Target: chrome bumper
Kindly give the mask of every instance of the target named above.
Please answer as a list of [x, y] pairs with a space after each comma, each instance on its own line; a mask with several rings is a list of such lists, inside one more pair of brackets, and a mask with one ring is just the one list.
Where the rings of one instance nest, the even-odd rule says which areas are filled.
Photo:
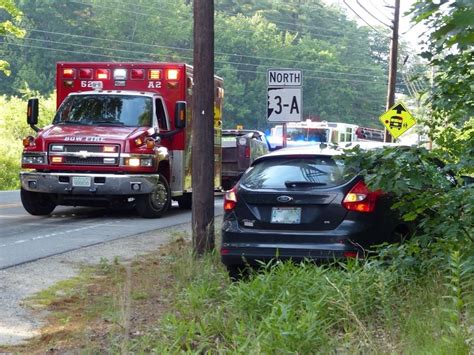
[[[22, 188], [29, 191], [56, 194], [81, 195], [128, 195], [147, 194], [153, 191], [159, 179], [159, 174], [147, 175], [126, 175], [104, 174], [63, 173], [46, 173], [25, 171], [20, 173], [20, 179]], [[89, 186], [75, 186], [79, 184], [86, 185], [89, 181]]]

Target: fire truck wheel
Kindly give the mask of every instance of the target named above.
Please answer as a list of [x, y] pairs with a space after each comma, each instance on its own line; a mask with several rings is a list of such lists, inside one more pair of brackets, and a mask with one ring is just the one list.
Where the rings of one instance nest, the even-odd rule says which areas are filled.
[[158, 218], [162, 216], [164, 212], [168, 210], [171, 204], [171, 193], [169, 185], [165, 177], [160, 175], [159, 181], [153, 193], [144, 195], [140, 195], [137, 199], [136, 204], [136, 208], [139, 215], [145, 218]]
[[56, 208], [56, 204], [48, 194], [28, 191], [22, 188], [20, 192], [21, 201], [26, 211], [32, 215], [48, 215]]
[[192, 194], [190, 193], [185, 193], [185, 194], [177, 199], [178, 205], [180, 209], [191, 209], [192, 205]]

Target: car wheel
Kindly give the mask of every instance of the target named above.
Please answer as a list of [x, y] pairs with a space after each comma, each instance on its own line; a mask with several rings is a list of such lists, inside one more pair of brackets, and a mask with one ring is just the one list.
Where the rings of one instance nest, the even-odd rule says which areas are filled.
[[56, 208], [56, 204], [53, 200], [49, 194], [43, 193], [34, 192], [25, 190], [22, 188], [20, 192], [21, 201], [26, 211], [32, 215], [37, 215], [39, 216], [44, 215], [48, 215]]
[[139, 215], [145, 218], [158, 218], [162, 216], [169, 208], [171, 204], [171, 193], [169, 185], [166, 179], [163, 175], [160, 175], [159, 180], [152, 193], [138, 196], [136, 202], [136, 208]]

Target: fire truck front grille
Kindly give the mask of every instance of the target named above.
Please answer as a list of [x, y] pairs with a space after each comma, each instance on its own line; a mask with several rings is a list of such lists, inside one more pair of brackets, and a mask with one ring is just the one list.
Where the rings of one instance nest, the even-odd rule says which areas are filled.
[[118, 165], [118, 159], [116, 158], [110, 158], [114, 160], [112, 161], [110, 160], [108, 164], [104, 163], [104, 158], [102, 157], [91, 157], [85, 158], [69, 156], [66, 156], [63, 164], [71, 165], [90, 166], [114, 166]]
[[[50, 161], [54, 164], [68, 165], [85, 166], [118, 166], [120, 159], [120, 145], [102, 144], [62, 144], [54, 143], [49, 146]], [[106, 151], [104, 153], [104, 147], [107, 147]], [[58, 158], [57, 162], [53, 161]]]
[[[103, 149], [104, 145], [98, 144], [66, 144], [62, 146], [64, 147], [63, 153], [64, 152], [79, 152], [83, 151], [97, 153], [103, 152]], [[116, 152], [120, 151], [119, 150], [119, 146], [117, 145], [112, 145], [114, 146], [116, 147]], [[54, 145], [50, 145], [50, 151], [52, 151]], [[111, 146], [111, 145], [107, 145], [107, 146]]]

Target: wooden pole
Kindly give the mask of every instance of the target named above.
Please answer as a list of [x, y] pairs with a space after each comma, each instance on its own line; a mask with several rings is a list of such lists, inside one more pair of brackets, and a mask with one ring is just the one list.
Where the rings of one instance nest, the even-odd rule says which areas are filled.
[[[395, 103], [395, 90], [397, 71], [398, 49], [398, 44], [399, 20], [400, 4], [400, 0], [395, 0], [394, 15], [392, 37], [391, 42], [389, 64], [389, 68], [388, 87], [386, 109], [387, 110], [392, 107]], [[385, 142], [392, 142], [392, 137], [385, 128]]]
[[214, 248], [214, 128], [213, 124], [214, 106], [214, 0], [194, 0], [194, 80], [192, 110], [192, 191], [192, 211], [193, 249], [196, 255], [200, 255]]

